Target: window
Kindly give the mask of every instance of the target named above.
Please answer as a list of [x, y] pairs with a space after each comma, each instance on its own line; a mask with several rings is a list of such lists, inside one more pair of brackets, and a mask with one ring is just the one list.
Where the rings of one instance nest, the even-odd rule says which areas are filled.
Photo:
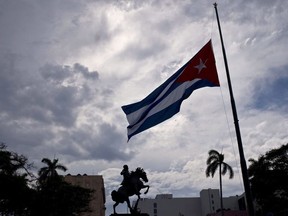
[[153, 203], [154, 211], [153, 210], [154, 216], [157, 216], [157, 203]]

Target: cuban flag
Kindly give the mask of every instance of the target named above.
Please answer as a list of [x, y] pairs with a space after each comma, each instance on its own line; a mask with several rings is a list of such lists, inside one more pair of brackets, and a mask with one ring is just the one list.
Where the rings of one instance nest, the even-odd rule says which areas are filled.
[[133, 136], [158, 124], [170, 118], [180, 111], [180, 107], [183, 101], [189, 97], [193, 91], [199, 88], [220, 86], [215, 63], [215, 59], [212, 47], [211, 39], [202, 49], [174, 74], [145, 98], [138, 102], [131, 104], [122, 106], [122, 109], [126, 115], [129, 125], [127, 128], [128, 140]]

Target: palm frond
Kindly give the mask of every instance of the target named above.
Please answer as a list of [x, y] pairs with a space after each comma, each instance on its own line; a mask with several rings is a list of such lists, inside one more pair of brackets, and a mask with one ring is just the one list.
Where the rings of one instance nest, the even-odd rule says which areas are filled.
[[209, 156], [206, 162], [207, 166], [208, 165], [215, 161], [218, 161], [218, 157], [216, 155], [212, 155], [210, 156]]

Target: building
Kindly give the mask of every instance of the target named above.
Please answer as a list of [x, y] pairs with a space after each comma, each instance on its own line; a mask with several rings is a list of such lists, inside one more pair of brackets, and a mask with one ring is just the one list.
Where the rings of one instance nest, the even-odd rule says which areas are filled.
[[87, 174], [82, 175], [78, 174], [79, 175], [71, 175], [69, 174], [64, 177], [65, 181], [72, 184], [73, 185], [81, 186], [81, 187], [93, 190], [92, 199], [89, 205], [91, 211], [89, 212], [82, 213], [81, 216], [105, 216], [105, 193], [103, 177], [100, 175], [85, 175]]
[[[206, 215], [213, 216], [219, 215], [220, 204], [220, 200], [219, 189], [205, 189], [200, 192], [200, 197], [196, 197], [174, 198], [172, 194], [164, 194], [156, 195], [155, 199], [145, 198], [141, 199], [138, 204], [138, 208], [141, 213], [146, 213], [152, 216], [208, 216]], [[225, 215], [233, 216], [246, 216], [248, 215], [245, 209], [245, 202], [243, 194], [242, 196], [223, 197], [223, 207], [225, 210]], [[244, 201], [244, 206], [242, 205]]]

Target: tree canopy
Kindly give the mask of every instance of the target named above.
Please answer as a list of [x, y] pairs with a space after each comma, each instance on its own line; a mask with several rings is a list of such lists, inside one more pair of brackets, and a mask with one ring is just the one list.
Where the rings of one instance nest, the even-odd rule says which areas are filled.
[[250, 178], [251, 188], [253, 196], [256, 201], [258, 206], [258, 210], [259, 214], [263, 214], [268, 212], [279, 213], [279, 214], [284, 211], [288, 212], [288, 206], [287, 208], [288, 198], [288, 143], [278, 148], [270, 150], [263, 155], [259, 156], [258, 160], [253, 159], [249, 159], [250, 165], [248, 169], [248, 173]]
[[67, 168], [63, 165], [58, 163], [58, 159], [53, 159], [53, 161], [47, 158], [43, 158], [42, 161], [43, 164], [44, 162], [47, 166], [42, 167], [39, 171], [38, 173], [39, 177], [38, 180], [41, 185], [44, 186], [44, 184], [48, 184], [51, 182], [59, 180], [59, 176], [57, 170], [60, 170], [66, 172]]
[[232, 167], [224, 161], [224, 154], [222, 154], [215, 150], [211, 150], [207, 153], [209, 154], [206, 164], [207, 164], [206, 175], [208, 177], [211, 175], [213, 177], [218, 167], [221, 175], [225, 175], [227, 172], [227, 170], [229, 174], [229, 178], [231, 179], [234, 177], [234, 173]]
[[0, 197], [0, 212], [3, 215], [23, 215], [30, 204], [31, 190], [28, 186], [28, 180], [29, 182], [28, 176], [34, 176], [29, 171], [32, 165], [28, 163], [28, 159], [25, 156], [17, 154], [18, 153], [8, 151], [5, 144], [1, 143], [0, 146], [0, 192], [1, 190]]
[[224, 155], [213, 149], [209, 151], [208, 154], [209, 155], [206, 162], [207, 166], [205, 173], [206, 173], [206, 177], [208, 177], [211, 175], [213, 178], [217, 169], [219, 168], [219, 173], [220, 191], [220, 197], [221, 209], [222, 215], [224, 214], [223, 211], [223, 201], [222, 182], [222, 178], [221, 176], [226, 174], [228, 170], [229, 176], [230, 180], [231, 179], [234, 177], [234, 173], [232, 167], [224, 161]]
[[[31, 173], [32, 164], [28, 162], [28, 158], [6, 149], [6, 145], [0, 143], [0, 215], [6, 216], [10, 215], [19, 216], [25, 215], [26, 216], [68, 216], [77, 215], [81, 212], [89, 211], [89, 205], [92, 195], [92, 190], [87, 189], [77, 186], [72, 185], [64, 181], [63, 177], [58, 175], [57, 170], [67, 171], [66, 167], [58, 162], [58, 159], [51, 160], [47, 158], [43, 158], [42, 162], [48, 165], [43, 167], [39, 170], [39, 177], [37, 178]], [[37, 187], [33, 187], [28, 183], [32, 180], [36, 181]]]

